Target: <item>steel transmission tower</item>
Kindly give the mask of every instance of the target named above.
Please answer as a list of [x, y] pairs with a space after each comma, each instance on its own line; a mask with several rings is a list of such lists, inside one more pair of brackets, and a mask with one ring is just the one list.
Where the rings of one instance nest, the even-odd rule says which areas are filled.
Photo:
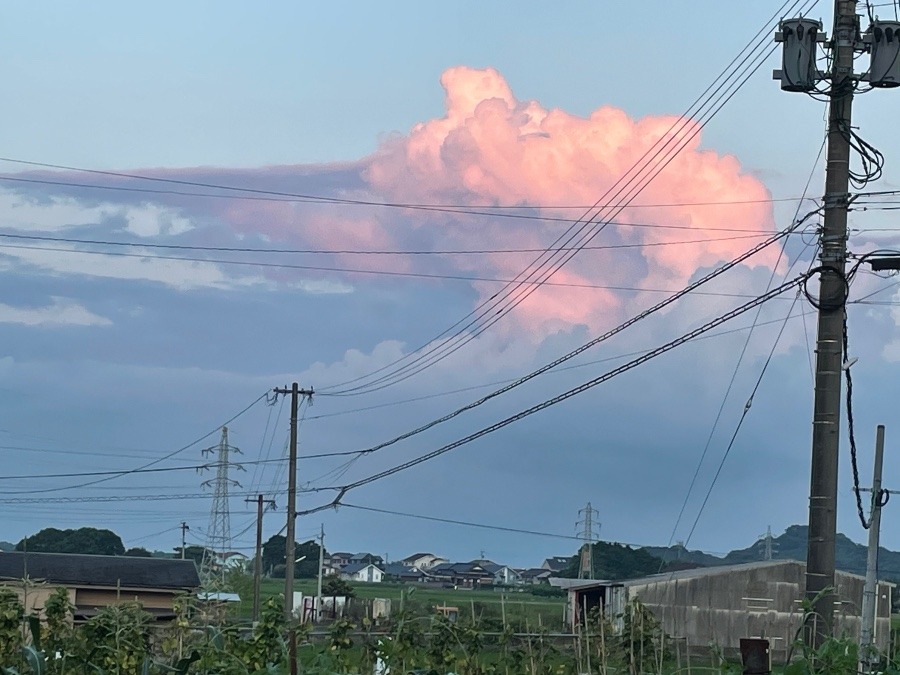
[[579, 510], [579, 517], [576, 526], [581, 528], [580, 537], [584, 543], [581, 548], [580, 554], [579, 571], [579, 579], [589, 579], [593, 578], [593, 547], [594, 543], [599, 537], [600, 522], [594, 522], [594, 516], [600, 514], [597, 510], [593, 508], [589, 501], [584, 509]]
[[760, 536], [758, 543], [760, 553], [763, 559], [767, 561], [773, 560], [775, 554], [777, 550], [777, 545], [774, 541], [774, 538], [771, 531], [771, 526], [768, 526], [766, 534]]
[[243, 466], [230, 460], [231, 453], [240, 454], [240, 449], [228, 443], [228, 428], [223, 426], [220, 443], [216, 446], [202, 450], [203, 456], [216, 455], [216, 460], [207, 467], [216, 469], [216, 478], [202, 482], [204, 487], [213, 487], [214, 492], [200, 574], [202, 584], [207, 588], [219, 586], [224, 581], [225, 567], [225, 554], [230, 550], [232, 542], [230, 524], [229, 487], [240, 487], [240, 483], [230, 478], [229, 473], [232, 468], [243, 471]]

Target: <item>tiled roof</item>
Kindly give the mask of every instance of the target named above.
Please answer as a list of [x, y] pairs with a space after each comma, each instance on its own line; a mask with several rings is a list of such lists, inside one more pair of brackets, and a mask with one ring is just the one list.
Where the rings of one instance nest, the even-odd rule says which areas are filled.
[[117, 556], [47, 553], [1, 552], [0, 557], [0, 580], [13, 580], [25, 578], [72, 586], [91, 586], [137, 588], [156, 588], [176, 590], [187, 590], [196, 588], [200, 585], [196, 564], [191, 560]]

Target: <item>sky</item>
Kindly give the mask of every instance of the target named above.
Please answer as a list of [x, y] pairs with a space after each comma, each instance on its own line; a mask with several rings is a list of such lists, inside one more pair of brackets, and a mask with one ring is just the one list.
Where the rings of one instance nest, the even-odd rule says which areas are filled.
[[[781, 91], [771, 75], [780, 57], [770, 55], [710, 120], [697, 114], [677, 129], [684, 149], [611, 217], [612, 221], [538, 288], [509, 285], [644, 157], [755, 35], [773, 34], [780, 2], [650, 2], [636, 12], [632, 3], [453, 3], [331, 4], [158, 3], [151, 9], [119, 3], [11, 3], [0, 6], [0, 67], [7, 92], [0, 114], [0, 349], [0, 539], [14, 542], [45, 527], [109, 527], [129, 545], [169, 551], [180, 543], [180, 522], [190, 524], [189, 543], [202, 544], [209, 535], [211, 456], [226, 422], [235, 454], [230, 503], [233, 549], [252, 551], [256, 507], [244, 501], [261, 492], [278, 504], [263, 520], [266, 538], [284, 528], [289, 406], [270, 391], [295, 381], [317, 393], [301, 407], [298, 510], [329, 505], [340, 488], [436, 450], [605, 374], [800, 274], [814, 263], [815, 215], [795, 234], [766, 248], [706, 286], [537, 378], [424, 432], [370, 453], [356, 454], [435, 420], [562, 356], [647, 309], [810, 212], [823, 191], [823, 102]], [[602, 539], [645, 545], [686, 544], [720, 554], [807, 519], [815, 309], [792, 290], [660, 357], [419, 465], [348, 491], [342, 506], [298, 518], [301, 541], [324, 527], [328, 550], [371, 551], [395, 560], [425, 550], [459, 561], [482, 557], [525, 568], [576, 550], [579, 513], [590, 501]], [[899, 286], [862, 268], [851, 289], [849, 312], [856, 436], [863, 485], [870, 480], [875, 425], [887, 424], [886, 486], [899, 467], [891, 423], [900, 388]], [[895, 190], [900, 180], [892, 89], [859, 95], [854, 112], [860, 134], [887, 157], [883, 177], [865, 190]], [[898, 246], [900, 227], [893, 211], [860, 206], [850, 214], [850, 250], [857, 253]], [[866, 537], [856, 517], [846, 430], [841, 448], [839, 529], [858, 542]], [[383, 510], [533, 532], [528, 534], [404, 517]], [[900, 547], [888, 506], [881, 541]], [[830, 5], [821, 3], [808, 13], [830, 23]], [[138, 469], [127, 475], [65, 475]]]

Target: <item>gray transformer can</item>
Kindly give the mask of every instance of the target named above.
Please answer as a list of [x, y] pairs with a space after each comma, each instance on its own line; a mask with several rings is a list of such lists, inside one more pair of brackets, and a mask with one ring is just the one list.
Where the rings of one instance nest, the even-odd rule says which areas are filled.
[[780, 21], [780, 30], [783, 37], [782, 50], [781, 90], [796, 92], [808, 92], [815, 89], [818, 73], [816, 62], [817, 52], [817, 42], [819, 34], [822, 30], [822, 22], [806, 18], [797, 18]]
[[900, 22], [876, 20], [871, 29], [870, 43], [871, 55], [869, 78], [869, 83], [874, 87], [888, 88], [900, 86]]

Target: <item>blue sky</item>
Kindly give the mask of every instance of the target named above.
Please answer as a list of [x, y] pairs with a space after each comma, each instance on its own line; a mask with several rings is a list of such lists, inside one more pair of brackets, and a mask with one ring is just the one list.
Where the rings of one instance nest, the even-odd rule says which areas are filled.
[[[216, 442], [215, 428], [269, 389], [295, 380], [320, 390], [301, 427], [301, 455], [364, 449], [461, 406], [490, 388], [550, 361], [751, 246], [759, 238], [704, 240], [712, 229], [772, 230], [790, 221], [797, 202], [633, 209], [617, 220], [657, 226], [643, 231], [620, 224], [591, 243], [635, 247], [581, 252], [555, 281], [653, 290], [550, 288], [433, 368], [382, 391], [346, 397], [324, 395], [330, 386], [381, 367], [433, 338], [487, 298], [530, 260], [525, 254], [381, 256], [162, 252], [146, 244], [344, 250], [443, 250], [541, 247], [551, 242], [561, 224], [381, 208], [241, 199], [233, 193], [3, 162], [2, 175], [70, 184], [0, 182], [0, 233], [127, 242], [132, 258], [82, 253], [84, 245], [1, 241], [0, 260], [6, 293], [0, 299], [0, 435], [9, 475], [130, 469], [169, 454], [211, 431], [213, 435], [157, 466], [187, 466], [202, 462], [200, 450]], [[778, 8], [778, 3], [644, 3], [569, 3], [562, 9], [542, 3], [457, 3], [452, 7], [398, 2], [387, 6], [356, 3], [327, 7], [157, 4], [152, 11], [120, 3], [8, 5], [0, 9], [0, 59], [9, 95], [0, 114], [0, 157], [201, 183], [381, 202], [526, 204], [536, 216], [571, 216], [555, 207], [595, 201], [646, 139], [683, 111]], [[572, 400], [419, 467], [354, 491], [348, 503], [571, 536], [579, 508], [592, 501], [607, 539], [655, 545], [687, 537], [738, 418], [792, 303], [790, 295], [763, 308], [679, 528], [672, 530], [748, 332], [738, 331], [690, 344]], [[689, 544], [721, 553], [806, 519], [812, 389], [808, 342], [816, 327], [808, 303], [796, 302], [753, 405]], [[809, 195], [821, 194], [823, 104], [778, 90], [773, 56], [704, 130], [699, 144], [648, 189], [648, 204], [797, 197], [813, 171]], [[711, 295], [691, 297], [576, 359], [577, 368], [550, 374], [425, 434], [345, 466], [345, 458], [302, 460], [298, 479], [306, 489], [340, 485], [410, 459], [601, 374], [627, 354], [656, 346], [763, 291], [769, 280], [810, 265], [810, 238], [793, 237], [782, 259], [770, 251], [714, 283]], [[182, 519], [202, 541], [210, 499], [145, 499], [200, 492], [203, 475], [188, 471], [127, 476], [79, 489], [74, 478], [5, 480], [0, 499], [47, 496], [44, 503], [4, 503], [0, 539], [16, 540], [43, 527], [109, 526], [129, 544], [168, 549], [178, 544]], [[330, 549], [377, 551], [398, 558], [422, 549], [465, 560], [480, 554], [524, 567], [575, 549], [577, 542], [494, 532], [343, 509], [301, 519], [297, 532], [311, 535], [324, 521]], [[888, 304], [856, 304], [849, 310], [862, 474], [868, 480], [874, 424], [890, 422], [900, 356], [892, 281], [860, 274], [852, 294]], [[229, 426], [247, 461], [281, 459], [287, 434], [287, 411], [259, 403]], [[890, 116], [895, 91], [861, 95], [855, 108], [862, 135], [886, 154], [885, 177], [870, 189], [895, 189], [899, 146]], [[851, 213], [853, 251], [897, 245], [892, 211]], [[284, 472], [274, 460], [239, 475], [243, 492], [284, 492]], [[856, 540], [864, 538], [854, 518], [845, 443], [842, 448], [841, 529]], [[253, 511], [237, 495], [232, 502], [236, 547], [251, 546]], [[301, 509], [328, 502], [328, 492], [301, 494]], [[49, 498], [122, 497], [118, 502], [49, 502]], [[266, 517], [266, 536], [283, 526], [283, 510]], [[654, 240], [672, 223], [696, 232]], [[201, 192], [208, 196], [131, 192], [129, 188]], [[887, 514], [884, 542], [900, 546]], [[329, 269], [254, 267], [257, 262]], [[207, 260], [159, 260], [159, 253]], [[753, 313], [724, 328], [748, 327]]]

